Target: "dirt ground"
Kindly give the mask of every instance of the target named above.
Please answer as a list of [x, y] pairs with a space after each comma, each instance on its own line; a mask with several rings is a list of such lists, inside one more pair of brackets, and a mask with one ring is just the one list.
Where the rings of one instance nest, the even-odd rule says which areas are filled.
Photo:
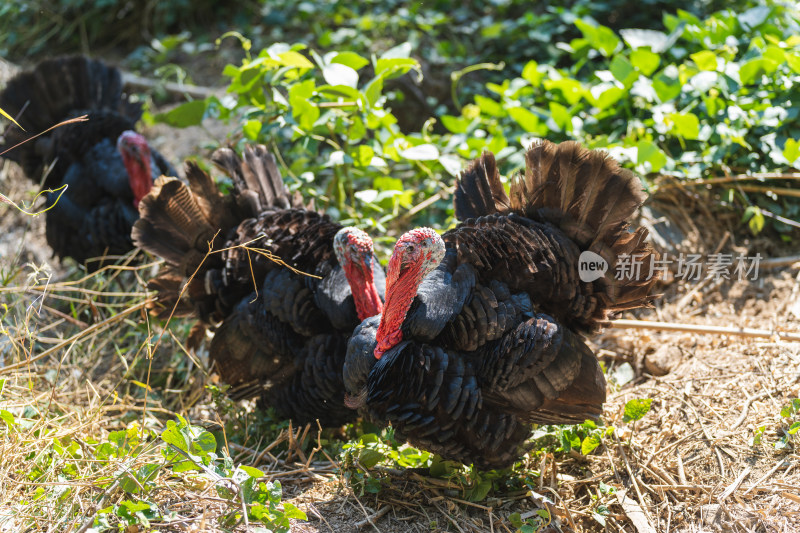
[[[618, 428], [591, 455], [543, 456], [528, 467], [538, 473], [531, 490], [504, 493], [475, 504], [458, 498], [458, 487], [417, 472], [382, 469], [384, 484], [381, 493], [356, 495], [326, 460], [306, 467], [254, 459], [249, 463], [266, 469], [284, 484], [284, 498], [307, 512], [309, 521], [294, 523], [293, 532], [515, 531], [507, 516], [518, 511], [525, 520], [546, 506], [554, 519], [543, 531], [703, 532], [707, 531], [800, 532], [800, 470], [796, 436], [784, 434], [790, 424], [779, 412], [793, 398], [800, 397], [800, 342], [786, 342], [778, 337], [749, 338], [719, 333], [676, 332], [611, 328], [589, 339], [611, 376], [604, 425]], [[687, 282], [669, 279], [659, 287], [664, 294], [652, 308], [622, 317], [692, 325], [754, 328], [774, 332], [800, 332], [800, 263], [762, 269], [755, 281]], [[0, 258], [19, 257], [21, 262], [48, 263], [57, 280], [76, 267], [53, 260], [44, 240], [44, 218], [23, 215], [0, 203]], [[227, 129], [223, 124], [175, 131], [161, 126], [145, 131], [159, 150], [174, 162], [188, 155], [202, 155], [209, 139], [223, 139]], [[752, 255], [759, 250], [766, 259], [797, 254], [784, 246], [741, 238], [700, 236], [688, 226], [679, 247], [705, 254], [715, 251]], [[30, 202], [36, 188], [22, 178], [15, 164], [1, 163], [0, 190], [15, 201]], [[637, 398], [652, 398], [652, 410], [635, 424], [623, 422], [624, 403]], [[782, 437], [790, 443], [780, 450], [777, 446]], [[597, 511], [605, 521], [605, 527], [598, 522]]]

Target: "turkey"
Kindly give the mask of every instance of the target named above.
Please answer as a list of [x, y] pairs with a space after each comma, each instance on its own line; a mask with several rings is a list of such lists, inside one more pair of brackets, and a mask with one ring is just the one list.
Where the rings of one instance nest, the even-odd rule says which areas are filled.
[[[384, 315], [369, 318], [358, 326], [349, 342], [344, 369], [348, 406], [364, 410], [375, 422], [391, 422], [398, 438], [447, 458], [485, 469], [508, 467], [526, 452], [532, 424], [575, 424], [599, 417], [606, 397], [606, 383], [598, 362], [581, 335], [598, 329], [609, 313], [648, 304], [654, 281], [646, 267], [629, 278], [615, 279], [615, 266], [627, 256], [640, 258], [646, 266], [655, 255], [643, 229], [630, 230], [627, 221], [645, 198], [638, 179], [600, 151], [591, 151], [569, 141], [559, 145], [540, 140], [526, 152], [526, 173], [512, 178], [508, 196], [500, 180], [492, 153], [485, 153], [460, 176], [454, 200], [458, 225], [441, 237], [428, 227], [411, 230], [399, 239], [387, 267]], [[594, 252], [605, 260], [609, 267], [599, 279], [587, 282], [580, 280], [579, 257], [584, 250]]]
[[[218, 326], [209, 347], [209, 359], [235, 400], [261, 395], [260, 406], [273, 406], [279, 416], [303, 424], [319, 419], [322, 426], [339, 426], [355, 418], [356, 413], [345, 406], [342, 370], [348, 337], [360, 321], [381, 312], [385, 275], [373, 252], [372, 239], [360, 229], [344, 227], [301, 203], [300, 195], [291, 196], [282, 181], [273, 157], [264, 146], [247, 147], [242, 158], [226, 147], [215, 151], [211, 160], [233, 180], [232, 195], [223, 197], [210, 177], [195, 164], [187, 162], [185, 172], [189, 187], [174, 178], [160, 178], [139, 206], [141, 218], [134, 225], [133, 238], [136, 245], [165, 259], [167, 264], [148, 286], [157, 291], [158, 315], [194, 316], [200, 320], [200, 332], [207, 326]], [[207, 256], [209, 244], [218, 231], [213, 253]]]
[[[132, 225], [138, 217], [137, 204], [150, 190], [154, 180], [162, 174], [176, 175], [174, 168], [135, 131], [135, 124], [141, 115], [141, 108], [123, 95], [121, 74], [117, 69], [83, 56], [74, 56], [44, 60], [31, 71], [21, 73], [10, 81], [0, 95], [0, 108], [14, 117], [26, 131], [12, 125], [6, 128], [1, 151], [7, 150], [31, 136], [69, 118], [88, 114], [88, 122], [68, 124], [8, 151], [2, 156], [20, 164], [25, 174], [45, 189], [56, 189], [67, 186], [61, 197], [59, 192], [47, 193], [45, 207], [52, 207], [46, 214], [46, 237], [55, 254], [62, 258], [71, 257], [81, 264], [96, 256], [125, 254], [133, 248], [130, 234]], [[86, 265], [92, 270], [101, 265], [93, 260]]]

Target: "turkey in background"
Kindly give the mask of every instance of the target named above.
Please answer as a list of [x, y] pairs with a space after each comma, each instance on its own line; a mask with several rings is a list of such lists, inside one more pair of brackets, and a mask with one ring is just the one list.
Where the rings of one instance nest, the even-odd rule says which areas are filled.
[[[461, 222], [441, 237], [429, 228], [414, 229], [399, 238], [387, 268], [386, 303], [382, 317], [373, 317], [359, 325], [349, 343], [344, 370], [348, 406], [363, 409], [375, 422], [391, 422], [398, 438], [447, 458], [486, 469], [508, 467], [526, 452], [532, 424], [577, 424], [600, 416], [606, 396], [606, 382], [598, 361], [581, 335], [598, 329], [609, 313], [646, 305], [656, 279], [644, 268], [629, 279], [614, 279], [619, 257], [636, 255], [646, 266], [655, 252], [645, 240], [646, 229], [629, 230], [628, 221], [645, 197], [639, 179], [600, 151], [590, 151], [573, 142], [557, 144], [539, 140], [526, 153], [526, 172], [511, 179], [510, 196], [504, 191], [492, 153], [485, 153], [460, 176], [454, 199], [456, 215]], [[592, 251], [608, 263], [604, 275], [589, 282], [580, 279], [579, 258], [583, 251]]]
[[[203, 338], [207, 328], [216, 329], [209, 348], [210, 361], [235, 400], [260, 396], [260, 406], [273, 406], [279, 416], [303, 424], [319, 419], [322, 426], [339, 426], [356, 418], [356, 413], [345, 407], [342, 372], [347, 340], [360, 321], [381, 312], [385, 277], [367, 234], [355, 228], [346, 228], [304, 204], [298, 192], [293, 197], [284, 185], [273, 156], [261, 145], [245, 148], [243, 159], [227, 148], [218, 149], [211, 160], [232, 179], [233, 188], [230, 196], [223, 196], [209, 175], [189, 161], [184, 170], [189, 186], [176, 179], [162, 177], [140, 204], [141, 219], [134, 225], [133, 236], [136, 245], [165, 259], [167, 264], [147, 286], [157, 291], [158, 316], [189, 316], [200, 319], [192, 337]], [[216, 253], [209, 254], [209, 241]]]
[[59, 199], [59, 192], [46, 194], [46, 207], [51, 207], [46, 214], [46, 237], [55, 254], [61, 258], [71, 257], [91, 270], [100, 267], [100, 261], [86, 261], [100, 256], [125, 254], [134, 247], [129, 233], [138, 215], [137, 204], [150, 190], [155, 179], [162, 174], [176, 176], [175, 169], [135, 131], [136, 122], [141, 116], [141, 107], [124, 95], [120, 71], [99, 61], [79, 55], [45, 60], [35, 67], [14, 77], [0, 94], [0, 107], [19, 122], [26, 132], [11, 124], [6, 127], [0, 151], [6, 150], [34, 135], [70, 118], [88, 114], [89, 121], [65, 125], [5, 153], [4, 157], [20, 164], [26, 176], [46, 189], [56, 190], [64, 185], [68, 186]]

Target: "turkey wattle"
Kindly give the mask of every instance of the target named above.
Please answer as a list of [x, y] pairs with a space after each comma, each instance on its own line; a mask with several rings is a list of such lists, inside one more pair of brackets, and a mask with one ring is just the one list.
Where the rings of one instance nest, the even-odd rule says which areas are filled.
[[[555, 144], [542, 140], [526, 152], [526, 174], [513, 178], [509, 196], [505, 193], [490, 152], [475, 161], [459, 180], [454, 204], [460, 224], [440, 237], [427, 227], [410, 231], [398, 240], [387, 268], [386, 301], [382, 317], [372, 317], [359, 325], [349, 343], [344, 370], [349, 405], [363, 409], [376, 422], [391, 422], [399, 438], [444, 457], [485, 468], [507, 467], [524, 454], [532, 423], [574, 424], [599, 417], [606, 397], [606, 383], [598, 362], [580, 334], [597, 329], [608, 313], [648, 304], [654, 281], [646, 267], [634, 278], [615, 280], [615, 266], [622, 255], [636, 256], [646, 264], [656, 253], [645, 241], [646, 230], [630, 231], [627, 221], [645, 198], [638, 179], [602, 152], [587, 150], [574, 143]], [[580, 281], [578, 257], [587, 249], [601, 256], [610, 264], [604, 276], [592, 282]]]
[[[247, 147], [241, 160], [231, 149], [217, 149], [211, 160], [233, 180], [233, 194], [223, 197], [209, 175], [190, 162], [185, 168], [189, 187], [174, 179], [161, 178], [140, 204], [141, 219], [134, 225], [133, 238], [138, 246], [164, 258], [167, 264], [149, 286], [158, 291], [159, 316], [168, 316], [175, 309], [177, 315], [198, 317], [203, 331], [208, 326], [217, 326], [209, 348], [210, 360], [223, 381], [231, 385], [229, 393], [235, 399], [261, 396], [260, 404], [274, 407], [278, 415], [301, 424], [318, 420], [324, 426], [337, 426], [354, 419], [357, 413], [345, 407], [342, 371], [347, 340], [359, 321], [381, 312], [385, 276], [373, 252], [372, 239], [360, 229], [343, 227], [291, 195], [283, 183], [272, 155], [263, 146]], [[207, 256], [209, 242], [219, 231], [215, 252]], [[178, 298], [186, 283], [184, 299]]]
[[[95, 257], [124, 254], [134, 248], [130, 235], [132, 225], [138, 217], [137, 206], [142, 197], [148, 193], [155, 179], [162, 174], [176, 175], [174, 168], [135, 131], [135, 124], [141, 115], [141, 108], [123, 95], [121, 75], [117, 69], [82, 56], [72, 56], [43, 61], [31, 71], [21, 73], [10, 81], [0, 95], [0, 107], [16, 119], [27, 131], [11, 125], [6, 128], [0, 152], [12, 147], [36, 133], [45, 130], [62, 121], [87, 114], [89, 121], [65, 125], [5, 153], [3, 157], [18, 162], [27, 176], [47, 189], [55, 190], [67, 185], [66, 191], [47, 193], [46, 234], [48, 242], [58, 257], [71, 257], [82, 264]], [[99, 262], [93, 261], [86, 264], [91, 270], [100, 266]]]

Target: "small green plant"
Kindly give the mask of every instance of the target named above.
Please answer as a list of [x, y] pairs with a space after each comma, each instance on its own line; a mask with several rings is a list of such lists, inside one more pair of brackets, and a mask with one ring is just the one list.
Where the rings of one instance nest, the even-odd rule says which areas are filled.
[[795, 398], [787, 405], [783, 407], [780, 413], [781, 417], [785, 419], [785, 422], [789, 427], [781, 427], [781, 434], [778, 440], [775, 444], [776, 449], [785, 449], [794, 445], [796, 440], [796, 436], [800, 428], [800, 398]]
[[535, 430], [532, 437], [535, 449], [557, 453], [568, 453], [572, 450], [578, 451], [584, 455], [589, 455], [602, 443], [603, 439], [612, 436], [615, 428], [611, 426], [605, 427], [587, 419], [583, 424], [564, 426], [543, 426]]
[[[535, 533], [542, 530], [548, 526], [552, 520], [550, 513], [547, 509], [537, 509], [531, 516], [527, 516], [523, 519], [521, 514], [516, 512], [509, 515], [508, 520], [512, 526], [516, 528], [516, 533]], [[530, 513], [525, 514], [529, 515]]]
[[767, 428], [766, 426], [760, 426], [755, 429], [752, 437], [750, 439], [748, 444], [752, 447], [756, 447], [761, 445], [763, 436]]
[[631, 422], [632, 426], [629, 442], [629, 444], [632, 439], [636, 429], [636, 422], [644, 417], [651, 409], [653, 399], [647, 398], [645, 399], [636, 399], [630, 400], [625, 404], [623, 416], [623, 420], [626, 424]]
[[494, 488], [501, 488], [509, 482], [509, 471], [483, 471], [452, 461], [445, 461], [441, 457], [396, 441], [392, 428], [388, 428], [379, 435], [372, 433], [365, 434], [343, 445], [341, 460], [343, 477], [357, 494], [378, 493], [382, 490], [384, 482], [394, 469], [428, 468], [428, 475], [433, 478], [448, 481], [451, 487], [457, 488], [460, 498], [470, 501], [483, 501]]

